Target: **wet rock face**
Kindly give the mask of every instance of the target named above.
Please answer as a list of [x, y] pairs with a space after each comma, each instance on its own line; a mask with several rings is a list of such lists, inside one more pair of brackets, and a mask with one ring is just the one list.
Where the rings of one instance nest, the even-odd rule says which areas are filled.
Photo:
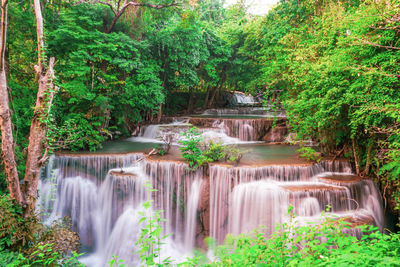
[[279, 142], [283, 142], [287, 133], [286, 119], [277, 119], [277, 126], [273, 127], [274, 123], [274, 119], [272, 118], [247, 119], [209, 118], [205, 118], [191, 117], [189, 121], [192, 125], [200, 127], [220, 128], [224, 129], [227, 135], [238, 138], [243, 141], [258, 141]]
[[267, 132], [262, 139], [262, 141], [269, 142], [284, 142], [285, 140], [285, 136], [287, 135], [288, 131], [286, 124], [281, 126], [278, 126], [274, 127]]
[[206, 244], [204, 241], [205, 238], [209, 236], [210, 211], [210, 191], [209, 193], [210, 184], [209, 179], [204, 179], [205, 183], [203, 184], [202, 191], [200, 197], [198, 209], [198, 222], [196, 232], [196, 247], [204, 249], [206, 249]]

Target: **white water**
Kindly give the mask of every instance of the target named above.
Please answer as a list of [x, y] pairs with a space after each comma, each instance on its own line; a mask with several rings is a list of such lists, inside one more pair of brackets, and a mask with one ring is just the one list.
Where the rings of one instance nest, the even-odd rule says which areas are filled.
[[[348, 216], [353, 217], [360, 213], [373, 218], [375, 224], [382, 229], [384, 223], [380, 195], [372, 181], [366, 180], [360, 180], [350, 183], [335, 183], [319, 179], [323, 177], [341, 174], [349, 175], [350, 165], [343, 162], [329, 163], [324, 161], [323, 163], [307, 167], [285, 166], [276, 166], [229, 168], [222, 166], [211, 166], [210, 171], [210, 236], [214, 238], [221, 244], [227, 233], [237, 234], [249, 232], [261, 225], [265, 226], [264, 232], [269, 236], [274, 230], [276, 224], [287, 221], [288, 206], [294, 206], [294, 212], [300, 221], [314, 220], [320, 217], [320, 212], [329, 206], [331, 211], [335, 216], [342, 217]], [[355, 234], [359, 235], [356, 230]]]
[[204, 116], [215, 116], [222, 117], [226, 116], [230, 117], [233, 116], [244, 117], [248, 116], [249, 117], [272, 118], [285, 118], [287, 117], [285, 112], [281, 110], [275, 111], [262, 107], [239, 107], [235, 108], [230, 108], [212, 109], [208, 109], [204, 111], [201, 115]]
[[[81, 173], [80, 164], [74, 165], [65, 157], [52, 157], [50, 167], [54, 168], [51, 173], [55, 174], [41, 181], [40, 192], [42, 205], [49, 213], [42, 218], [50, 224], [53, 220], [67, 215], [71, 217], [74, 228], [80, 234], [82, 245], [92, 249], [89, 255], [83, 258], [83, 262], [89, 266], [107, 266], [107, 261], [111, 260], [113, 255], [117, 255], [129, 265], [138, 265], [138, 259], [136, 244], [143, 224], [138, 223], [143, 211], [142, 203], [150, 198], [154, 200], [153, 208], [164, 210], [162, 216], [168, 220], [163, 223], [164, 234], [170, 234], [161, 251], [162, 259], [171, 256], [178, 259], [191, 251], [195, 245], [196, 223], [198, 203], [203, 182], [201, 176], [195, 173], [187, 173], [185, 164], [178, 164], [166, 162], [148, 162], [132, 167], [123, 167], [123, 163], [117, 168], [111, 168], [103, 181], [91, 181], [94, 176], [100, 179], [101, 169], [93, 171], [92, 175], [86, 177], [78, 176], [63, 177], [63, 173]], [[150, 182], [158, 191], [150, 195], [145, 189], [146, 180]], [[93, 160], [98, 161], [101, 157], [82, 156], [82, 162], [93, 164]], [[112, 166], [107, 160], [108, 156], [104, 156], [102, 169]], [[131, 159], [141, 157], [128, 155], [126, 157]], [[161, 172], [164, 179], [159, 179]], [[57, 175], [56, 179], [51, 179], [55, 175]]]
[[234, 106], [252, 105], [259, 104], [259, 100], [258, 102], [252, 95], [247, 95], [243, 93], [234, 93], [231, 98], [230, 100], [230, 104]]
[[[287, 213], [289, 205], [293, 206], [298, 223], [317, 222], [321, 219], [320, 214], [329, 205], [333, 216], [368, 222], [372, 220], [374, 224], [382, 228], [384, 224], [380, 194], [371, 180], [351, 179], [351, 167], [348, 163], [339, 161], [334, 163], [326, 162], [309, 166], [286, 166], [238, 167], [211, 165], [208, 176], [203, 168], [193, 173], [186, 170], [187, 165], [181, 162], [143, 160], [134, 166], [129, 165], [143, 157], [142, 153], [121, 155], [77, 155], [52, 157], [48, 166], [46, 174], [40, 185], [40, 206], [46, 213], [42, 218], [49, 224], [54, 220], [67, 215], [71, 217], [74, 228], [81, 235], [81, 243], [88, 251], [87, 256], [82, 259], [87, 266], [105, 266], [114, 254], [131, 266], [138, 266], [139, 259], [135, 251], [139, 250], [136, 244], [143, 226], [139, 221], [144, 211], [149, 217], [154, 210], [163, 210], [162, 215], [167, 221], [163, 223], [164, 234], [170, 234], [161, 250], [161, 258], [180, 259], [202, 244], [203, 238], [210, 236], [222, 243], [227, 233], [239, 234], [249, 232], [261, 224], [266, 227], [265, 232], [269, 236], [274, 229], [275, 224], [288, 221]], [[157, 191], [150, 194], [143, 188], [147, 180]], [[149, 199], [153, 200], [153, 209], [144, 210], [142, 203]], [[349, 234], [361, 236], [360, 230], [348, 229]], [[340, 177], [350, 177], [348, 181]]]
[[[239, 119], [233, 127], [239, 131], [236, 135], [229, 127], [225, 127], [224, 122], [215, 121], [211, 128], [199, 128], [203, 142], [208, 143], [212, 141], [215, 143], [220, 143], [225, 145], [232, 144], [239, 144], [248, 143], [253, 140], [253, 129], [251, 125], [241, 122]], [[192, 125], [185, 122], [175, 122], [168, 124], [161, 124], [145, 126], [138, 136], [127, 139], [134, 142], [143, 142], [158, 143], [162, 144], [166, 137], [170, 137], [172, 140], [172, 145], [179, 145], [177, 140], [185, 140], [181, 133], [187, 131]]]

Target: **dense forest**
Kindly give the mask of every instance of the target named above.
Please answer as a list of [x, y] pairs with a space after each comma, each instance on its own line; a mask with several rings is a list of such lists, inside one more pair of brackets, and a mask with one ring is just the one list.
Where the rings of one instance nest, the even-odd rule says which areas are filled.
[[[299, 140], [312, 140], [319, 144], [317, 148], [325, 158], [349, 158], [358, 176], [373, 178], [382, 192], [385, 209], [400, 218], [400, 1], [393, 0], [282, 0], [264, 16], [249, 15], [244, 1], [226, 8], [221, 0], [177, 1], [124, 1], [120, 0], [42, 1], [33, 0], [10, 1], [2, 0], [2, 67], [5, 77], [2, 81], [1, 132], [3, 139], [11, 133], [14, 139], [10, 148], [2, 138], [2, 160], [8, 157], [7, 151], [13, 150], [14, 166], [18, 173], [13, 175], [6, 160], [0, 163], [0, 191], [2, 195], [0, 211], [0, 248], [5, 257], [20, 258], [20, 264], [27, 264], [24, 254], [33, 264], [54, 266], [52, 262], [36, 261], [30, 254], [49, 243], [55, 242], [60, 255], [76, 248], [78, 236], [63, 225], [43, 226], [33, 214], [35, 201], [28, 200], [36, 197], [37, 177], [50, 154], [60, 150], [77, 151], [94, 151], [101, 148], [103, 142], [129, 136], [141, 125], [161, 121], [163, 115], [188, 114], [196, 110], [216, 107], [223, 91], [239, 91], [262, 97], [265, 105], [284, 109], [288, 116], [288, 124]], [[248, 240], [242, 240], [243, 252], [256, 248], [255, 256], [273, 257], [273, 249], [282, 238], [276, 236], [271, 240], [257, 239], [257, 246], [247, 248]], [[23, 181], [21, 200], [16, 197], [14, 177]], [[226, 256], [219, 264], [223, 266], [234, 265], [235, 258]], [[288, 264], [288, 260], [302, 259], [290, 256], [288, 251], [286, 261], [275, 261], [276, 266]], [[41, 36], [38, 30], [38, 7], [41, 12], [43, 27]], [[61, 236], [68, 236], [68, 245], [55, 241]], [[11, 126], [4, 125], [10, 108]], [[31, 150], [33, 139], [39, 144], [35, 151]], [[36, 153], [36, 166], [28, 157]], [[35, 129], [36, 122], [43, 131], [35, 134]], [[377, 247], [385, 247], [384, 240], [379, 239]], [[394, 246], [399, 240], [391, 239], [388, 246]], [[41, 95], [41, 85], [50, 90]], [[261, 250], [267, 243], [271, 250]], [[11, 201], [9, 195], [20, 203]], [[239, 249], [238, 255], [245, 257]]]

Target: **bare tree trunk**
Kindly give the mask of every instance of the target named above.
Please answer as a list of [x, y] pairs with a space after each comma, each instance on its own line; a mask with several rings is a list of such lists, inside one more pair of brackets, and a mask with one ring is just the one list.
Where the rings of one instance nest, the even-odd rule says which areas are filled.
[[[25, 214], [29, 215], [33, 211], [34, 211], [37, 193], [37, 188], [40, 175], [40, 169], [47, 159], [47, 146], [45, 146], [47, 126], [47, 120], [49, 112], [53, 99], [55, 93], [53, 83], [54, 75], [53, 70], [54, 62], [54, 58], [51, 57], [46, 67], [46, 62], [43, 28], [43, 21], [40, 3], [40, 0], [33, 0], [37, 29], [38, 51], [38, 63], [35, 67], [38, 77], [38, 84], [39, 82], [36, 104], [31, 124], [27, 159], [25, 175], [23, 185], [23, 189], [26, 207]], [[44, 156], [43, 154], [44, 148], [45, 149]]]
[[11, 112], [9, 108], [9, 100], [8, 95], [6, 74], [5, 65], [5, 52], [6, 44], [7, 22], [7, 12], [8, 0], [1, 0], [1, 14], [0, 37], [0, 116], [1, 138], [1, 145], [2, 157], [5, 169], [5, 173], [7, 177], [10, 196], [15, 199], [18, 203], [22, 203], [22, 196], [20, 188], [16, 162], [15, 163], [14, 144], [12, 131]]

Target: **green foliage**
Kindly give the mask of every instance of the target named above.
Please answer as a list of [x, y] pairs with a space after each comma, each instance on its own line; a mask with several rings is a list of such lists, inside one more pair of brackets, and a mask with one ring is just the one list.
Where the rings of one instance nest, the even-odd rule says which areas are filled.
[[189, 170], [197, 170], [201, 166], [208, 163], [222, 160], [234, 162], [236, 164], [238, 164], [242, 157], [244, 152], [242, 151], [236, 146], [231, 145], [229, 146], [222, 145], [221, 143], [217, 143], [211, 142], [207, 144], [203, 144], [201, 134], [198, 128], [192, 127], [186, 132], [181, 133], [184, 139], [177, 141], [182, 145], [180, 148], [183, 157], [189, 165]]
[[[73, 151], [77, 151], [87, 149], [91, 151], [95, 151], [96, 149], [101, 147], [102, 142], [106, 141], [106, 136], [98, 131], [93, 127], [100, 126], [98, 122], [90, 122], [80, 114], [71, 114], [69, 119], [63, 121], [62, 125], [58, 126], [51, 124], [49, 126], [48, 135], [48, 139], [49, 145], [52, 149], [56, 150], [65, 149], [69, 149]], [[103, 129], [103, 132], [106, 133], [106, 130]]]
[[21, 266], [25, 260], [25, 259], [22, 254], [17, 253], [19, 252], [14, 252], [7, 250], [0, 250], [0, 265], [3, 266], [9, 267], [16, 266]]
[[118, 259], [118, 257], [117, 256], [113, 256], [111, 260], [108, 262], [110, 267], [124, 267], [128, 265], [124, 264], [124, 260]]
[[301, 154], [299, 156], [309, 161], [314, 161], [318, 163], [322, 158], [320, 153], [316, 151], [312, 148], [311, 147], [307, 147], [301, 146], [301, 148], [296, 151]]
[[[103, 14], [108, 7], [101, 5], [80, 5], [75, 7], [73, 6], [61, 15], [54, 28], [49, 34], [48, 46], [51, 54], [55, 56], [60, 63], [55, 66], [58, 74], [58, 85], [60, 89], [54, 109], [54, 123], [60, 130], [60, 134], [55, 137], [72, 150], [85, 149], [95, 150], [113, 131], [111, 126], [115, 127], [121, 132], [128, 134], [127, 127], [142, 120], [144, 112], [154, 112], [164, 100], [164, 96], [162, 92], [161, 82], [157, 75], [160, 70], [159, 66], [148, 52], [149, 44], [145, 41], [137, 41], [129, 37], [126, 33], [119, 31], [108, 34], [103, 32]], [[73, 124], [78, 125], [70, 132], [65, 133], [62, 129], [67, 129]], [[76, 144], [69, 141], [74, 139], [79, 140]], [[59, 131], [54, 131], [55, 136]]]
[[201, 166], [211, 161], [211, 159], [204, 155], [201, 142], [202, 140], [201, 134], [198, 128], [192, 127], [186, 132], [181, 133], [183, 139], [177, 142], [182, 145], [179, 149], [180, 149], [182, 157], [184, 158], [189, 165], [189, 169], [194, 170], [198, 169]]
[[7, 195], [2, 195], [0, 198], [0, 226], [1, 224], [0, 233], [0, 249], [15, 249], [19, 247], [24, 247], [34, 240], [34, 235], [37, 228], [37, 219], [32, 217], [24, 218], [22, 212], [22, 208], [13, 200]]
[[203, 154], [212, 161], [220, 161], [225, 159], [227, 155], [226, 156], [225, 146], [224, 146], [220, 143], [215, 143], [211, 141], [208, 145], [207, 149], [205, 150]]
[[[138, 240], [136, 244], [140, 248], [137, 252], [139, 255], [141, 264], [148, 266], [163, 266], [171, 264], [171, 260], [167, 258], [161, 261], [160, 255], [162, 242], [167, 236], [162, 234], [162, 228], [161, 223], [166, 220], [162, 219], [160, 215], [162, 211], [152, 211], [152, 201], [150, 200], [143, 203], [144, 210], [146, 211], [138, 213], [143, 217], [140, 218], [139, 223], [144, 223], [144, 227], [141, 228], [141, 232]], [[152, 192], [156, 191], [151, 184], [147, 183], [144, 186], [150, 197]]]
[[282, 1], [265, 16], [245, 21], [245, 17], [235, 13], [237, 18], [243, 18], [240, 22], [232, 23], [223, 31], [239, 38], [230, 38], [236, 43], [238, 58], [244, 56], [249, 62], [241, 61], [240, 66], [250, 65], [255, 76], [249, 75], [244, 79], [238, 75], [246, 88], [264, 88], [265, 101], [274, 105], [276, 101], [280, 101], [288, 116], [288, 123], [299, 139], [311, 139], [321, 145], [323, 153], [327, 155], [347, 155], [360, 166], [358, 175], [375, 176], [382, 188], [388, 185], [386, 192], [393, 192], [392, 197], [396, 198], [400, 195], [398, 157], [400, 132], [398, 131], [400, 121], [399, 60], [400, 23], [396, 18], [400, 11], [398, 1], [333, 1], [290, 0]]
[[232, 145], [230, 145], [225, 147], [225, 152], [224, 150], [225, 156], [225, 160], [227, 160], [233, 162], [237, 165], [241, 159], [244, 153], [247, 153], [247, 151], [243, 151], [238, 148], [239, 147]]
[[[42, 224], [36, 216], [24, 217], [20, 206], [8, 196], [0, 196], [0, 255], [4, 254], [3, 261], [12, 266], [37, 266], [50, 265], [63, 262], [65, 266], [81, 266], [76, 259], [79, 255], [75, 253], [79, 245], [79, 238], [77, 234], [69, 230], [70, 226], [67, 222], [59, 222], [49, 227]], [[19, 251], [15, 254], [11, 251]], [[72, 256], [68, 256], [70, 252]]]
[[323, 221], [316, 223], [310, 223], [306, 225], [298, 225], [292, 216], [290, 223], [285, 223], [281, 225], [277, 225], [276, 231], [268, 239], [260, 230], [256, 231], [250, 235], [242, 235], [238, 237], [232, 237], [228, 238], [225, 245], [219, 247], [217, 250], [216, 260], [208, 266], [311, 266], [351, 266], [355, 265], [360, 266], [398, 266], [400, 262], [397, 256], [400, 251], [400, 247], [399, 242], [400, 238], [400, 234], [391, 234], [387, 235], [380, 233], [374, 226], [358, 226], [364, 233], [360, 240], [343, 232], [344, 229], [349, 227], [349, 223], [333, 217], [323, 216]]

